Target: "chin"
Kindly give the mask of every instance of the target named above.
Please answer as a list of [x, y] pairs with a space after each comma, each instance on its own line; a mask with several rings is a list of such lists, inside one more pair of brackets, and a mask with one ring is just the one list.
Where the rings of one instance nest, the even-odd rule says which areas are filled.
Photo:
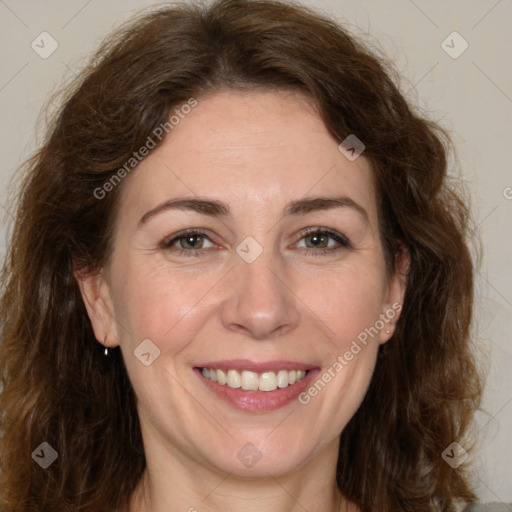
[[[220, 473], [227, 473], [240, 478], [268, 478], [270, 474], [275, 477], [294, 472], [315, 456], [313, 446], [309, 451], [303, 440], [299, 442], [299, 436], [295, 437], [296, 441], [291, 445], [281, 436], [271, 439], [272, 433], [267, 440], [268, 432], [262, 435], [260, 431], [258, 435], [261, 440], [253, 442], [249, 441], [250, 435], [243, 441], [230, 442], [229, 446], [212, 456], [211, 448], [205, 458]], [[288, 435], [288, 441], [294, 438]]]

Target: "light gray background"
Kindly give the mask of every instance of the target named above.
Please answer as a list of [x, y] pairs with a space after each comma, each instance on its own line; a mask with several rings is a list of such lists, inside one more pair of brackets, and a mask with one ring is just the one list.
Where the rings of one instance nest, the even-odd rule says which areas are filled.
[[[306, 0], [305, 4], [315, 7], [341, 21], [354, 32], [360, 34], [392, 58], [403, 77], [402, 90], [408, 97], [453, 134], [463, 175], [468, 183], [473, 196], [473, 212], [480, 231], [484, 247], [483, 263], [478, 273], [476, 343], [489, 351], [489, 374], [484, 403], [485, 412], [478, 413], [478, 434], [481, 450], [469, 452], [475, 460], [475, 479], [480, 497], [486, 501], [512, 501], [512, 346], [510, 334], [512, 330], [512, 239], [510, 235], [512, 220], [512, 118], [511, 30], [512, 0]], [[2, 114], [0, 145], [2, 164], [0, 171], [0, 207], [4, 218], [0, 228], [0, 257], [4, 256], [8, 230], [7, 226], [12, 214], [5, 205], [10, 194], [7, 185], [19, 165], [37, 145], [36, 134], [44, 132], [44, 123], [36, 130], [41, 109], [50, 95], [79, 70], [84, 60], [110, 30], [142, 8], [156, 3], [142, 0], [45, 0], [0, 0], [0, 110]], [[30, 46], [44, 30], [58, 42], [58, 50], [44, 60]], [[456, 30], [468, 44], [468, 49], [456, 59], [445, 53], [441, 43]], [[445, 43], [453, 54], [464, 47], [461, 38], [450, 36]]]

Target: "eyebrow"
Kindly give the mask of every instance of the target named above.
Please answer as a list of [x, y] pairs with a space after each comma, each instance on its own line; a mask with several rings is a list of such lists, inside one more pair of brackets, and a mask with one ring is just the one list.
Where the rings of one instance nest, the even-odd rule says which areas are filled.
[[[139, 221], [138, 226], [140, 227], [153, 217], [163, 212], [176, 209], [179, 210], [192, 211], [209, 216], [223, 218], [232, 217], [230, 209], [227, 204], [217, 200], [198, 197], [189, 198], [185, 197], [168, 200], [158, 205], [144, 214]], [[368, 222], [370, 218], [364, 208], [348, 196], [336, 196], [332, 197], [308, 197], [293, 201], [287, 204], [282, 215], [281, 220], [287, 216], [293, 216], [304, 215], [315, 211], [324, 210], [342, 207], [348, 207], [356, 211]]]

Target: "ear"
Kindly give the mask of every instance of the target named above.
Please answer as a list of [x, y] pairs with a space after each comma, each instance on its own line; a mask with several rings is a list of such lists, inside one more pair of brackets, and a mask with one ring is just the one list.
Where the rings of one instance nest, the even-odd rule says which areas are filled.
[[84, 269], [79, 271], [74, 271], [74, 276], [78, 284], [84, 304], [91, 322], [96, 339], [102, 344], [109, 347], [113, 347], [118, 345], [118, 338], [117, 327], [113, 313], [114, 310], [109, 287], [103, 271], [89, 272]]
[[403, 306], [410, 263], [410, 252], [404, 245], [400, 245], [399, 251], [396, 256], [395, 272], [389, 282], [387, 296], [383, 307], [383, 311], [381, 315], [381, 319], [385, 324], [383, 328], [380, 332], [380, 343], [382, 344], [388, 341], [393, 335], [395, 331], [397, 322], [400, 316]]

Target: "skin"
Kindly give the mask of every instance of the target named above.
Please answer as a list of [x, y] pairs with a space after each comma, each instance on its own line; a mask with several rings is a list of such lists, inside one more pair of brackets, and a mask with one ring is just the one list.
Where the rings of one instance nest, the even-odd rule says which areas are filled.
[[[358, 335], [404, 298], [404, 280], [401, 272], [387, 276], [378, 228], [378, 216], [372, 170], [364, 155], [351, 162], [342, 154], [308, 99], [295, 92], [227, 92], [204, 96], [158, 148], [154, 149], [124, 183], [116, 224], [111, 262], [101, 273], [77, 276], [97, 339], [109, 346], [120, 346], [136, 394], [148, 468], [132, 500], [132, 511], [183, 511], [333, 511], [358, 510], [336, 491], [335, 472], [340, 434], [361, 403], [375, 367], [378, 347], [392, 336], [398, 314], [305, 406], [296, 401], [278, 410], [266, 412], [245, 412], [217, 398], [192, 369], [199, 362], [232, 359], [304, 361], [320, 368], [323, 373], [348, 350]], [[199, 197], [220, 200], [228, 205], [232, 214], [222, 219], [191, 211], [171, 209], [158, 213], [139, 226], [142, 215], [173, 197]], [[367, 218], [353, 208], [346, 206], [281, 217], [287, 203], [306, 197], [331, 197], [337, 195], [348, 196], [365, 210]], [[200, 228], [207, 236], [199, 240], [199, 256], [178, 255], [178, 248], [192, 251], [183, 239], [174, 243], [175, 250], [162, 247], [162, 241], [188, 228]], [[320, 255], [322, 248], [340, 245], [331, 238], [321, 240], [320, 249], [303, 231], [308, 227], [334, 230], [349, 239], [352, 246]], [[144, 339], [151, 339], [161, 354], [150, 366], [143, 365], [132, 353]], [[248, 235], [254, 238], [264, 250], [253, 263], [246, 263], [235, 250]], [[262, 457], [253, 467], [246, 467], [236, 455], [250, 441]]]

